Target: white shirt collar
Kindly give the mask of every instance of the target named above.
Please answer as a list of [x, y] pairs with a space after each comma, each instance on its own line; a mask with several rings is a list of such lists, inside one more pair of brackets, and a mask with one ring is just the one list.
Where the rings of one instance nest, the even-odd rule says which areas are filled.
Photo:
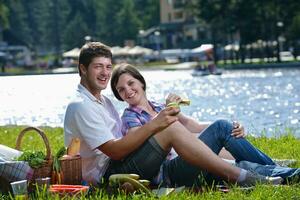
[[78, 92], [79, 92], [85, 95], [90, 99], [93, 101], [97, 102], [101, 104], [104, 104], [104, 98], [101, 94], [100, 96], [100, 100], [95, 97], [95, 96], [91, 94], [89, 90], [81, 84], [79, 82], [78, 86], [78, 90], [77, 88]]

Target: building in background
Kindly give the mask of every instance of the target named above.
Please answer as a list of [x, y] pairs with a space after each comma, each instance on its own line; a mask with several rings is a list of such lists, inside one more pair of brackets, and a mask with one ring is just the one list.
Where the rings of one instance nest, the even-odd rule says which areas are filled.
[[147, 30], [139, 30], [138, 40], [139, 44], [159, 51], [159, 50], [163, 49], [194, 48], [204, 43], [208, 43], [209, 34], [205, 27], [196, 22], [196, 18], [185, 7], [185, 0], [160, 0], [160, 24]]

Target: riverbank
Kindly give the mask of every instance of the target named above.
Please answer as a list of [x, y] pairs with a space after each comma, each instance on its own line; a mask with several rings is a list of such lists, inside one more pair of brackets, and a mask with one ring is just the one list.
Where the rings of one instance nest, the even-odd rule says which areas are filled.
[[[221, 64], [220, 63], [219, 68], [225, 69], [236, 70], [241, 70], [246, 69], [244, 70], [259, 69], [280, 68], [300, 68], [300, 62], [283, 62], [281, 63], [258, 63], [230, 64]], [[65, 74], [78, 73], [77, 68], [77, 67], [68, 67], [63, 68], [59, 68], [42, 70], [34, 70], [18, 72], [12, 72], [0, 73], [0, 76], [9, 76], [28, 75], [32, 75], [53, 74]], [[134, 65], [138, 68], [142, 70], [189, 70], [193, 69], [197, 66], [198, 62], [181, 62], [183, 63], [169, 64], [164, 64], [160, 63], [157, 65], [138, 65], [140, 64]]]
[[223, 66], [225, 70], [226, 69], [258, 69], [275, 68], [300, 68], [300, 62], [286, 62], [282, 63], [264, 63], [258, 64], [260, 63], [256, 63], [248, 64], [250, 63], [238, 64], [227, 64]]
[[[233, 64], [222, 64], [218, 65], [218, 68], [234, 70], [241, 70], [245, 69], [249, 70], [254, 69], [260, 69], [279, 68], [300, 68], [300, 63], [299, 61], [297, 62], [292, 62], [272, 63], [253, 63]], [[138, 66], [140, 69], [151, 70], [159, 69], [160, 71], [161, 69], [168, 70], [188, 70], [193, 69], [199, 64], [196, 62], [184, 62], [182, 63], [175, 64], [169, 65], [171, 64], [166, 65], [150, 66]]]

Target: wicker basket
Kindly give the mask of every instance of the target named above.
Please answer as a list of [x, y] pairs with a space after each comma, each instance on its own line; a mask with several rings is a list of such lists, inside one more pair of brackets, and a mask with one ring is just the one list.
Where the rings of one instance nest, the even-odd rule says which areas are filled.
[[63, 158], [59, 159], [61, 166], [62, 174], [63, 172], [62, 184], [65, 184], [78, 185], [82, 183], [82, 161], [80, 156], [74, 156], [70, 158]]
[[16, 143], [16, 148], [17, 150], [21, 150], [20, 148], [22, 139], [25, 133], [29, 131], [34, 131], [39, 134], [42, 138], [46, 148], [46, 161], [41, 167], [32, 169], [34, 170], [32, 180], [33, 181], [37, 178], [51, 177], [52, 169], [52, 165], [53, 161], [50, 147], [49, 142], [45, 134], [41, 129], [34, 127], [28, 127], [24, 129], [23, 129], [18, 136]]

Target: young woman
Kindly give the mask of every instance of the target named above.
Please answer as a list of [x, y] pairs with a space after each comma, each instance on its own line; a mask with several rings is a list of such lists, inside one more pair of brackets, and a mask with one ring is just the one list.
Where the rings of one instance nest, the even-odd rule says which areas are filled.
[[[266, 176], [281, 176], [284, 178], [295, 175], [295, 172], [299, 173], [298, 169], [283, 168], [284, 170], [276, 166], [272, 159], [256, 148], [244, 138], [244, 129], [239, 123], [233, 124], [225, 120], [218, 120], [211, 124], [202, 124], [179, 112], [178, 121], [191, 133], [199, 133], [197, 134], [190, 134], [190, 137], [197, 137], [202, 141], [217, 155], [223, 147], [231, 153], [238, 163], [241, 162], [243, 167], [253, 170], [250, 166], [253, 162], [264, 169], [258, 171]], [[164, 107], [164, 105], [148, 100], [146, 94], [146, 83], [139, 71], [129, 64], [123, 64], [116, 67], [112, 73], [111, 86], [113, 93], [118, 100], [127, 102], [130, 105], [125, 110], [122, 116], [123, 125], [122, 130], [122, 135], [134, 134], [137, 129], [143, 125], [151, 121]], [[185, 150], [177, 147], [178, 156], [173, 159], [164, 162], [158, 175], [155, 179], [155, 183], [163, 183], [171, 186], [178, 185], [191, 185], [200, 183], [198, 177], [201, 173], [206, 182], [218, 181], [218, 178], [210, 176], [196, 167], [191, 165], [180, 157], [180, 152]], [[172, 94], [167, 98], [167, 103], [172, 102], [180, 102], [181, 98], [176, 95]], [[263, 167], [268, 165], [274, 167]], [[178, 169], [181, 173], [177, 173]], [[190, 171], [184, 170], [186, 168]]]

